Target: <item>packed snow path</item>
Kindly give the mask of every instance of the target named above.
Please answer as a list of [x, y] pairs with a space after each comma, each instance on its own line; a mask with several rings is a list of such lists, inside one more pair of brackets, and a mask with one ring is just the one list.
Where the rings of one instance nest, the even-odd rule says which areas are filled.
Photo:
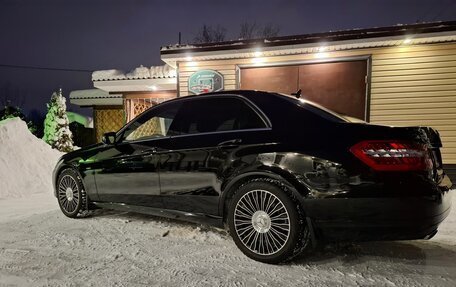
[[[313, 255], [287, 264], [276, 266], [259, 263], [245, 257], [235, 246], [230, 237], [223, 232], [193, 225], [142, 215], [99, 210], [91, 217], [77, 220], [66, 218], [57, 208], [56, 200], [49, 194], [39, 194], [29, 198], [0, 200], [0, 286], [205, 286], [426, 286], [456, 286], [456, 216], [451, 214], [436, 237], [429, 241], [380, 242], [327, 247]], [[19, 199], [23, 208], [17, 209]]]

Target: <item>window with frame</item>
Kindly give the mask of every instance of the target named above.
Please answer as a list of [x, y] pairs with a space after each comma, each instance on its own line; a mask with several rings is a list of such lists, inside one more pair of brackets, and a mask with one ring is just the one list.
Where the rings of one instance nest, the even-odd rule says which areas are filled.
[[214, 132], [263, 128], [268, 127], [264, 121], [253, 108], [248, 105], [244, 100], [234, 97], [225, 97], [215, 96], [212, 98], [208, 97], [190, 100], [183, 103], [179, 113], [176, 117], [173, 127], [179, 134], [192, 134]]
[[177, 113], [180, 107], [180, 103], [172, 103], [161, 107], [156, 110], [152, 110], [146, 113], [138, 118], [127, 127], [123, 133], [122, 140], [129, 141], [133, 141], [141, 139], [152, 138], [157, 138], [169, 136], [173, 133], [170, 128]]

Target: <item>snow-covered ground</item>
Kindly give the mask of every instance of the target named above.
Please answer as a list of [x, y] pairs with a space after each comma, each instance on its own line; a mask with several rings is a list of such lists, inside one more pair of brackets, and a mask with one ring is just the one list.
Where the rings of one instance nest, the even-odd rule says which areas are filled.
[[[329, 246], [311, 255], [287, 264], [276, 266], [259, 263], [245, 257], [236, 247], [225, 231], [137, 214], [98, 210], [92, 217], [77, 220], [66, 218], [58, 209], [57, 202], [50, 189], [40, 189], [30, 194], [26, 192], [19, 198], [4, 197], [0, 202], [0, 286], [456, 286], [456, 214], [454, 210], [440, 228], [440, 232], [431, 240], [359, 243]], [[0, 174], [1, 182], [13, 180]], [[17, 179], [19, 175], [7, 174]], [[452, 200], [456, 205], [456, 195]], [[35, 157], [29, 156], [29, 161]], [[1, 153], [0, 158], [6, 155]]]
[[[0, 286], [141, 286], [343, 286], [456, 286], [456, 211], [452, 214], [440, 228], [441, 234], [428, 241], [379, 242], [330, 246], [309, 257], [303, 257], [294, 262], [278, 266], [262, 264], [245, 257], [223, 231], [142, 215], [101, 210], [89, 218], [76, 220], [67, 218], [58, 210], [57, 203], [50, 193], [23, 199], [0, 200]], [[25, 207], [17, 211], [19, 203]]]

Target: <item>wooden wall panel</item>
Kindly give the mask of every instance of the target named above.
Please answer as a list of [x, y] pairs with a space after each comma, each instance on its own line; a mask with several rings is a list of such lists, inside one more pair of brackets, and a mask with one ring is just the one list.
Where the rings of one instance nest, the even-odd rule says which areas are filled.
[[125, 123], [125, 115], [124, 111], [123, 106], [113, 106], [109, 107], [101, 106], [95, 106], [94, 109], [94, 123], [96, 142], [101, 142], [102, 137], [104, 133], [111, 132], [115, 132], [122, 128]]

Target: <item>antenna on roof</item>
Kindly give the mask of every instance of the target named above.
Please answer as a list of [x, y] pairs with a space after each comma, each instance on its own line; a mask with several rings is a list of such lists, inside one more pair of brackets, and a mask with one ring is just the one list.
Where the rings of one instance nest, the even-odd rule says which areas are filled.
[[297, 98], [298, 100], [301, 96], [302, 90], [300, 89], [295, 93], [290, 94], [294, 96]]

